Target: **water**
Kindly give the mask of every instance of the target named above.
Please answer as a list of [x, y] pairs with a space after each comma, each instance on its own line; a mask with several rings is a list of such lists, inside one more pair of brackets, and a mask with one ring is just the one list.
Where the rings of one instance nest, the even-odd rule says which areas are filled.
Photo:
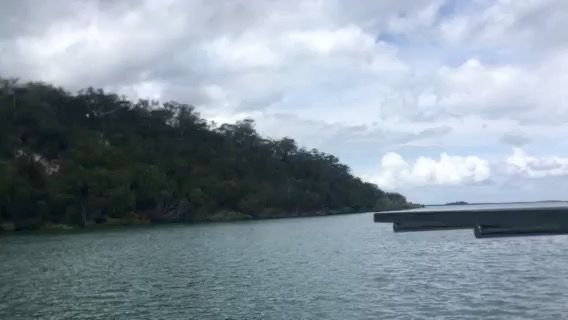
[[274, 220], [222, 224], [117, 229], [64, 235], [15, 235], [0, 239], [0, 319], [356, 319], [418, 319], [422, 318], [473, 319], [559, 319], [568, 318], [568, 236], [559, 236], [476, 240], [470, 230], [395, 234], [389, 225], [373, 224], [371, 214]]

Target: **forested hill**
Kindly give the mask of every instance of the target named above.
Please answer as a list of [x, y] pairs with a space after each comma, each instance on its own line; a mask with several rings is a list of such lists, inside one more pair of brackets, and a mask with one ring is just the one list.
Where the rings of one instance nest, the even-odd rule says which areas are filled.
[[272, 140], [259, 136], [251, 120], [217, 126], [206, 122], [191, 106], [174, 102], [160, 104], [147, 101], [130, 102], [119, 96], [91, 88], [72, 95], [62, 89], [41, 83], [18, 84], [9, 80], [0, 80], [0, 223], [15, 225], [17, 229], [37, 227], [46, 224], [64, 224], [80, 226], [127, 221], [208, 221], [228, 219], [281, 217], [356, 212], [408, 206], [405, 198], [399, 194], [383, 192], [375, 186], [351, 175], [348, 167], [338, 162], [335, 156], [318, 151], [299, 148], [293, 139]]

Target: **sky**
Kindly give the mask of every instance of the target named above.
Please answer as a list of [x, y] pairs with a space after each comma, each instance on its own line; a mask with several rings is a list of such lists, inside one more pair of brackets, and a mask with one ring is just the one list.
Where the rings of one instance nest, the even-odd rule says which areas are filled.
[[5, 0], [0, 2], [0, 77], [46, 81], [73, 91], [92, 86], [117, 92], [131, 98], [173, 100], [194, 105], [204, 118], [219, 123], [232, 122], [247, 118], [255, 119], [257, 131], [271, 138], [292, 137], [302, 146], [334, 154], [352, 169], [352, 173], [386, 190], [401, 192], [412, 201], [423, 203], [522, 201], [568, 199], [568, 32], [568, 2], [560, 0], [432, 0], [339, 1], [255, 0], [230, 1], [167, 0], [125, 1], [95, 0], [61, 1]]

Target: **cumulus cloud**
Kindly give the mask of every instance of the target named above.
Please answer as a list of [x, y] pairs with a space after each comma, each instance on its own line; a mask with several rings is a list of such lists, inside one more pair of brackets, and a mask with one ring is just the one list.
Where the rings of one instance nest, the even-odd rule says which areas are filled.
[[443, 67], [439, 72], [441, 93], [438, 104], [457, 114], [471, 113], [492, 114], [500, 115], [504, 112], [517, 111], [525, 107], [532, 101], [526, 97], [526, 93], [530, 93], [528, 89], [532, 83], [524, 75], [521, 69], [510, 66], [499, 66], [493, 67], [484, 65], [476, 59], [471, 59], [456, 68]]
[[489, 2], [474, 2], [472, 10], [476, 10], [476, 14], [466, 11], [457, 14], [441, 22], [439, 27], [443, 38], [447, 41], [458, 43], [467, 43], [487, 47], [497, 47], [506, 50], [525, 49], [534, 48], [535, 43], [542, 47], [556, 47], [560, 44], [564, 44], [568, 39], [566, 34], [558, 31], [568, 27], [568, 6], [566, 2], [561, 0], [523, 1], [498, 0]]
[[[151, 94], [209, 107], [218, 101], [200, 93], [203, 87], [219, 86], [230, 99], [221, 102], [263, 109], [271, 105], [254, 104], [262, 98], [281, 94], [281, 107], [308, 110], [302, 116], [316, 118], [321, 116], [342, 117], [340, 106], [358, 110], [357, 122], [370, 122], [382, 118], [402, 118], [411, 121], [429, 121], [474, 114], [487, 119], [509, 118], [521, 121], [567, 121], [568, 107], [564, 86], [568, 81], [568, 55], [559, 50], [547, 53], [543, 47], [531, 51], [542, 52], [547, 58], [528, 64], [514, 63], [517, 52], [499, 51], [491, 55], [479, 54], [473, 39], [493, 39], [497, 44], [511, 33], [524, 39], [510, 44], [511, 48], [523, 43], [537, 40], [539, 32], [562, 26], [562, 13], [568, 14], [568, 7], [558, 1], [520, 3], [508, 1], [482, 4], [476, 3], [449, 14], [447, 1], [384, 1], [379, 4], [336, 1], [301, 1], [294, 3], [283, 1], [239, 1], [217, 4], [199, 1], [147, 1], [116, 4], [92, 0], [81, 1], [62, 9], [33, 5], [32, 1], [5, 1], [0, 4], [0, 48], [3, 58], [0, 62], [1, 75], [48, 81], [75, 89], [87, 86], [101, 86], [134, 94], [144, 94], [147, 90], [139, 90], [152, 84]], [[454, 47], [441, 41], [441, 57], [449, 55], [448, 62], [429, 57], [429, 45], [446, 36], [444, 30], [462, 31], [453, 37], [467, 51], [454, 64]], [[552, 20], [542, 20], [545, 16], [557, 17]]]
[[382, 157], [379, 170], [379, 174], [374, 179], [378, 185], [390, 189], [398, 187], [436, 185], [459, 185], [477, 183], [489, 180], [491, 176], [491, 171], [488, 161], [476, 156], [452, 156], [445, 153], [441, 154], [439, 159], [435, 159], [427, 157], [420, 157], [413, 162], [406, 161], [400, 154], [393, 152], [389, 152]]
[[507, 168], [511, 174], [519, 175], [519, 176], [531, 178], [538, 178], [568, 175], [568, 157], [548, 156], [532, 156], [527, 154], [526, 152], [519, 148], [513, 148], [513, 153], [506, 160]]
[[235, 68], [244, 69], [269, 67], [277, 67], [281, 62], [282, 57], [269, 47], [253, 38], [230, 39], [223, 37], [212, 42], [206, 45], [205, 49], [210, 59], [224, 68], [231, 69]]

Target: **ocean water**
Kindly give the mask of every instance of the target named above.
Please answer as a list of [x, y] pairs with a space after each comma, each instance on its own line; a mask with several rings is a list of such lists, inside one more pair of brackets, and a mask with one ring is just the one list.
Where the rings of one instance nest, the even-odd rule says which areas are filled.
[[102, 231], [58, 235], [20, 234], [0, 238], [0, 319], [406, 319], [568, 319], [568, 236], [486, 239], [475, 239], [472, 230], [394, 234], [390, 225], [373, 223], [371, 213], [351, 215], [196, 225], [175, 225], [140, 228], [119, 228]]

